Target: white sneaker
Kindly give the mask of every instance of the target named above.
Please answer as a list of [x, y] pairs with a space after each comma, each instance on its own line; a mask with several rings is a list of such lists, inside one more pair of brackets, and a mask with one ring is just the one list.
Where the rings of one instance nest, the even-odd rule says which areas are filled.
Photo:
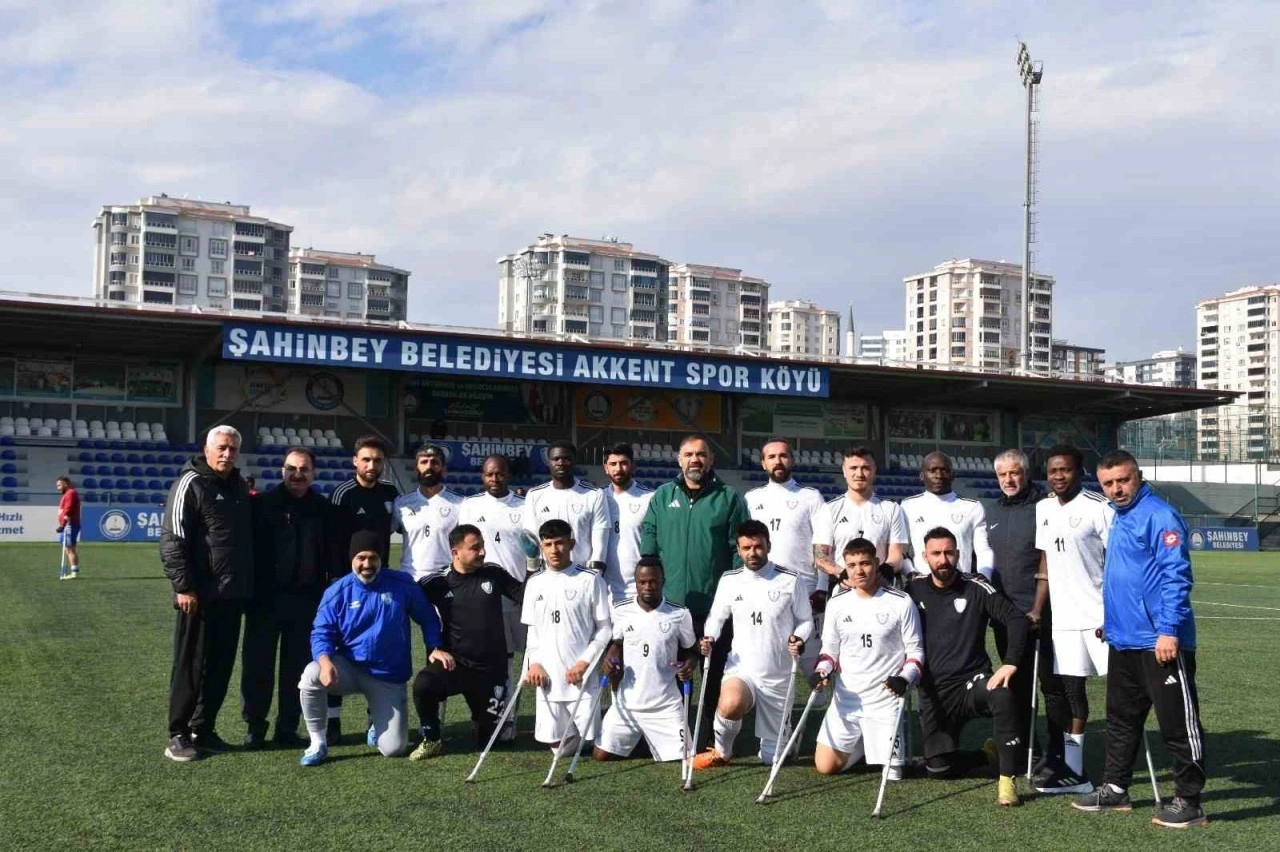
[[901, 781], [902, 779], [902, 767], [899, 765], [891, 765], [888, 770], [887, 779], [894, 782]]

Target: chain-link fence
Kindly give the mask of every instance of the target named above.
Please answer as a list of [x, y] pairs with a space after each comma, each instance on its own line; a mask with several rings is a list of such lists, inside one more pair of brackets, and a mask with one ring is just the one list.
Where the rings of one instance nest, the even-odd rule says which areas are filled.
[[1280, 463], [1280, 408], [1237, 404], [1131, 421], [1120, 428], [1120, 445], [1141, 458], [1170, 461], [1233, 463]]

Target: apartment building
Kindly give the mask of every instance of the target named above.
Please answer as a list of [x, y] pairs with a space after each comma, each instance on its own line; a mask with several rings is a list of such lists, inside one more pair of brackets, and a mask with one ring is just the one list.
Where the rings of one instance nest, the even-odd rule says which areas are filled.
[[163, 195], [142, 198], [135, 204], [103, 206], [92, 224], [95, 231], [94, 288], [95, 298], [128, 303], [182, 305], [284, 313], [289, 310], [285, 276], [293, 227], [251, 214], [249, 206], [173, 198]]
[[637, 251], [632, 244], [612, 239], [594, 240], [547, 233], [520, 250], [499, 258], [499, 327], [505, 331], [572, 334], [595, 338], [623, 340], [668, 340], [667, 299], [671, 263], [655, 254]]
[[1156, 351], [1150, 358], [1124, 362], [1115, 362], [1104, 369], [1108, 380], [1132, 384], [1195, 388], [1197, 378], [1197, 359], [1195, 354], [1185, 352], [1181, 346], [1176, 349]]
[[303, 248], [296, 248], [289, 252], [288, 313], [358, 320], [402, 321], [407, 318], [408, 285], [409, 271], [377, 262], [375, 255]]
[[1064, 340], [1053, 340], [1051, 344], [1051, 370], [1054, 376], [1078, 380], [1095, 380], [1105, 378], [1105, 349], [1084, 346], [1070, 343]]
[[[1021, 293], [1022, 267], [1015, 264], [970, 258], [946, 261], [923, 273], [903, 278], [908, 359], [958, 368], [998, 369], [1008, 370], [1020, 367], [1024, 348]], [[1030, 278], [1029, 289], [1032, 310], [1029, 367], [1032, 373], [1050, 373], [1053, 312], [1053, 276], [1037, 273]]]
[[743, 275], [740, 269], [697, 264], [682, 263], [672, 267], [667, 319], [667, 339], [671, 342], [691, 345], [708, 344], [734, 347], [748, 351], [763, 352], [768, 348], [766, 316], [770, 284], [764, 280]]
[[1196, 304], [1198, 383], [1201, 388], [1236, 391], [1242, 394], [1235, 403], [1197, 412], [1199, 449], [1202, 457], [1227, 460], [1271, 458], [1280, 447], [1280, 424], [1274, 410], [1280, 392], [1280, 285], [1244, 287]]
[[864, 334], [859, 337], [858, 352], [858, 357], [866, 359], [875, 359], [890, 365], [908, 362], [907, 332], [903, 330], [885, 330], [878, 334]]
[[768, 328], [767, 345], [771, 352], [827, 357], [839, 356], [839, 347], [841, 319], [838, 311], [821, 308], [806, 300], [785, 300], [768, 303]]

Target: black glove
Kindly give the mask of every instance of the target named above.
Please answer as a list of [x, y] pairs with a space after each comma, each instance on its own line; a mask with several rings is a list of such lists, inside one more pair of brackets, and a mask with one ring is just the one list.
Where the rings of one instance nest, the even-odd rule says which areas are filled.
[[816, 615], [824, 612], [827, 600], [827, 594], [819, 589], [810, 594], [809, 600], [811, 607], [811, 612]]
[[908, 686], [907, 680], [900, 676], [895, 675], [887, 678], [884, 683], [885, 687], [899, 697], [903, 696], [907, 690]]

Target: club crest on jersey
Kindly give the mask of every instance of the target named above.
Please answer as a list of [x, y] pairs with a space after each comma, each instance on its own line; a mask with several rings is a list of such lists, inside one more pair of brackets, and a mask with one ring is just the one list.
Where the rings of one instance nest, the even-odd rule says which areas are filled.
[[775, 590], [769, 590], [768, 593], [769, 600], [772, 602], [777, 602], [780, 598], [782, 593], [781, 590]]
[[875, 524], [881, 524], [883, 521], [883, 516], [877, 513], [872, 512], [871, 519]]
[[451, 508], [446, 506], [447, 507], [441, 507], [439, 510], [441, 517], [448, 517], [451, 512]]
[[876, 615], [877, 622], [881, 625], [887, 625], [889, 618], [889, 614], [884, 612], [877, 612]]
[[575, 513], [580, 513], [585, 505], [580, 502], [575, 502], [569, 504], [571, 511]]
[[1076, 517], [1069, 517], [1069, 524], [1071, 528], [1075, 528], [1079, 527], [1080, 523], [1082, 522], [1082, 518]]
[[481, 587], [485, 594], [492, 594], [493, 586], [491, 581], [486, 580], [481, 583]]
[[963, 521], [964, 517], [963, 513], [953, 513], [949, 516], [953, 523], [959, 524]]
[[787, 500], [786, 504], [788, 508], [793, 510], [797, 508], [799, 504], [799, 500]]
[[967, 606], [968, 601], [964, 598], [956, 598], [953, 602], [955, 609], [957, 613], [963, 613]]
[[665, 621], [659, 623], [660, 630], [664, 634], [668, 634], [672, 628], [671, 622]]
[[1170, 530], [1163, 533], [1162, 538], [1163, 544], [1167, 547], [1177, 547], [1181, 542], [1181, 538], [1178, 532]]
[[521, 513], [509, 513], [510, 522], [514, 524], [519, 524], [521, 520]]
[[577, 589], [566, 589], [564, 593], [566, 600], [574, 600], [577, 595]]
[[390, 592], [381, 592], [380, 595], [380, 599], [382, 604], [390, 606], [393, 602], [393, 594]]
[[642, 507], [639, 503], [633, 503], [628, 506], [630, 510], [633, 514], [639, 512]]

